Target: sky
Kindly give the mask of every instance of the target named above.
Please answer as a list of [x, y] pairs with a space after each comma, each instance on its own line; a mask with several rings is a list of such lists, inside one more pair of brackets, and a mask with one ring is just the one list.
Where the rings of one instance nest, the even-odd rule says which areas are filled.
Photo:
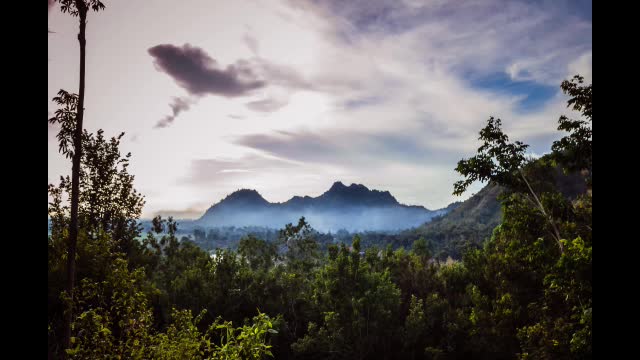
[[[210, 206], [239, 188], [255, 189], [270, 202], [283, 202], [295, 195], [319, 196], [336, 181], [363, 184], [371, 189], [388, 190], [402, 203], [437, 209], [470, 196], [483, 186], [477, 183], [460, 198], [452, 195], [454, 181], [461, 179], [454, 170], [458, 160], [472, 156], [479, 145], [477, 133], [491, 115], [502, 119], [504, 131], [513, 139], [529, 143], [531, 156], [543, 155], [562, 134], [556, 130], [559, 115], [579, 116], [565, 107], [567, 99], [558, 88], [562, 81], [580, 73], [591, 83], [592, 63], [592, 1], [410, 0], [241, 0], [235, 1], [201, 0], [103, 0], [106, 10], [88, 15], [86, 71], [85, 128], [92, 132], [102, 128], [108, 136], [126, 132], [121, 145], [123, 153], [132, 152], [130, 172], [135, 175], [135, 186], [146, 198], [143, 217], [148, 218], [158, 214], [197, 219]], [[77, 19], [59, 11], [59, 4], [49, 1], [48, 26], [48, 117], [57, 109], [51, 100], [60, 88], [77, 93], [79, 56]], [[70, 173], [71, 163], [58, 153], [55, 126], [48, 125], [48, 182], [57, 184], [59, 177]]]

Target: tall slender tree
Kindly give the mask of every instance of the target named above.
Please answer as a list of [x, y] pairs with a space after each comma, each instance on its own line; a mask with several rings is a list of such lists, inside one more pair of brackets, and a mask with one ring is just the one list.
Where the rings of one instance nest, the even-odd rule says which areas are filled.
[[[73, 290], [75, 278], [75, 260], [77, 249], [78, 227], [79, 185], [80, 179], [80, 163], [82, 155], [82, 144], [85, 86], [86, 31], [87, 15], [90, 10], [97, 11], [103, 10], [106, 6], [99, 0], [57, 0], [60, 4], [61, 11], [79, 19], [79, 29], [78, 38], [80, 50], [80, 66], [78, 98], [75, 117], [76, 124], [73, 135], [72, 172], [71, 214], [69, 234], [67, 276], [67, 291], [70, 298], [70, 305], [73, 303]], [[70, 306], [65, 316], [65, 324], [64, 345], [68, 348], [70, 344], [72, 313]]]

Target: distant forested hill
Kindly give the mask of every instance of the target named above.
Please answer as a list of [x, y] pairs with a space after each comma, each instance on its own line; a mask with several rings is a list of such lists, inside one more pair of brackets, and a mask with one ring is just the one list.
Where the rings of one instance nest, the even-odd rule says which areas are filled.
[[[501, 223], [502, 219], [501, 207], [498, 197], [505, 193], [504, 188], [493, 184], [488, 184], [476, 194], [455, 206], [445, 214], [430, 221], [414, 229], [405, 231], [398, 235], [394, 245], [408, 247], [416, 239], [422, 237], [430, 243], [433, 251], [440, 256], [451, 256], [458, 259], [461, 255], [464, 249], [470, 246], [479, 247], [484, 241], [490, 237], [495, 227]], [[564, 174], [561, 169], [557, 168], [550, 172], [556, 187], [565, 196], [572, 199], [585, 192], [587, 188], [584, 179], [578, 174]], [[532, 167], [530, 176], [535, 177], [540, 168], [547, 159], [542, 158], [538, 167]]]

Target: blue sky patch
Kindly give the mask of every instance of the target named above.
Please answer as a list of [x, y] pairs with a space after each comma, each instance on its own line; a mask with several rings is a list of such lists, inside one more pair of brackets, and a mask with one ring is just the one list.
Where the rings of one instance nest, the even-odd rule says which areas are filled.
[[560, 89], [559, 86], [553, 86], [541, 84], [531, 81], [513, 81], [506, 73], [499, 73], [479, 78], [471, 81], [472, 87], [482, 90], [486, 90], [499, 95], [506, 95], [525, 96], [518, 104], [517, 110], [525, 112], [537, 110], [546, 104], [546, 102], [552, 99]]

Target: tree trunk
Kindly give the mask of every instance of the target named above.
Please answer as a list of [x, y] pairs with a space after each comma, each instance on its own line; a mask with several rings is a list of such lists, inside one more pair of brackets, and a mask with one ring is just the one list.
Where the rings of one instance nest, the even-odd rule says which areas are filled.
[[85, 81], [85, 53], [86, 41], [85, 34], [87, 9], [83, 0], [76, 0], [76, 4], [80, 19], [78, 39], [80, 47], [80, 66], [79, 89], [79, 95], [76, 119], [76, 125], [74, 137], [74, 151], [72, 163], [72, 176], [71, 207], [67, 267], [67, 285], [66, 289], [69, 297], [69, 303], [65, 314], [64, 335], [64, 349], [70, 348], [71, 330], [71, 325], [73, 317], [73, 293], [76, 271], [76, 259], [78, 232], [79, 185], [80, 179], [80, 165], [82, 154], [82, 142], [83, 124]]
[[521, 170], [519, 170], [521, 176], [528, 188], [530, 192], [535, 200], [535, 204], [539, 207], [538, 208], [545, 217], [552, 227], [553, 230], [552, 235], [556, 241], [559, 247], [560, 253], [564, 255], [564, 248], [561, 239], [561, 235], [552, 217], [545, 211], [544, 207], [534, 191]]

